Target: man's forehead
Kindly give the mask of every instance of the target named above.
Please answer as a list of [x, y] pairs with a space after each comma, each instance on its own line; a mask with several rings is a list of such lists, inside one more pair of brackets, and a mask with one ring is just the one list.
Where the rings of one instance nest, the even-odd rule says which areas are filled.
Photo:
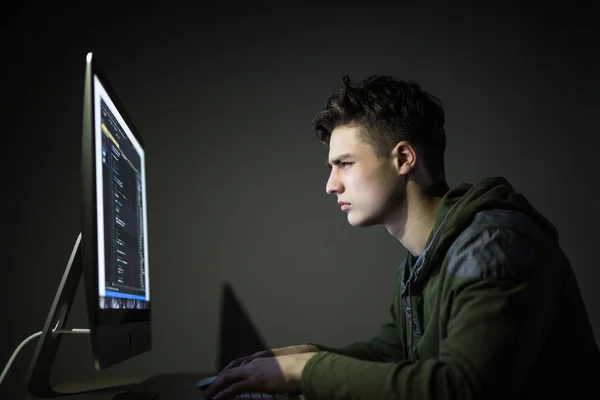
[[366, 144], [362, 137], [359, 126], [341, 126], [336, 128], [332, 131], [329, 143], [329, 158], [336, 158], [346, 153], [355, 154], [362, 151]]
[[329, 157], [337, 156], [343, 153], [352, 152], [360, 143], [358, 132], [357, 129], [359, 128], [351, 127], [347, 127], [338, 127], [332, 131], [329, 143]]

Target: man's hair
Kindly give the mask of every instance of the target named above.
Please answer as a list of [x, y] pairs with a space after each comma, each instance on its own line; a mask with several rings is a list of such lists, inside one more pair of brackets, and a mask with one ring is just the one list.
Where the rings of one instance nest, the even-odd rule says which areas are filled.
[[400, 81], [388, 76], [379, 76], [373, 75], [355, 85], [348, 76], [343, 76], [341, 89], [328, 98], [325, 109], [317, 113], [312, 123], [312, 128], [319, 140], [328, 145], [333, 131], [336, 127], [344, 125], [359, 127], [363, 139], [372, 145], [378, 157], [387, 156], [398, 142], [405, 140], [411, 143], [423, 159], [425, 167], [434, 181], [444, 179], [444, 154], [446, 143], [444, 126], [445, 116], [441, 101], [436, 97], [424, 91], [415, 81]]

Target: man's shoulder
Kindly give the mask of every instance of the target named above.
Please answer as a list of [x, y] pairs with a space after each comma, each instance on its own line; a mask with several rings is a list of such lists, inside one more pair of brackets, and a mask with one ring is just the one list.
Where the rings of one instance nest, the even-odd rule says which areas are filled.
[[448, 273], [463, 277], [483, 277], [499, 279], [508, 278], [517, 278], [527, 272], [533, 261], [537, 245], [546, 235], [541, 225], [536, 222], [534, 218], [520, 211], [504, 209], [494, 209], [477, 212], [470, 225], [465, 228], [450, 247], [448, 251]]

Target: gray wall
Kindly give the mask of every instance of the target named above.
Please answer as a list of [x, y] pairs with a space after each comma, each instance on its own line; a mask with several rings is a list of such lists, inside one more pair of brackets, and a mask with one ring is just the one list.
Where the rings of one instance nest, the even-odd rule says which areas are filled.
[[[574, 7], [518, 10], [502, 1], [488, 8], [418, 7], [411, 5], [270, 5], [258, 3], [194, 6], [175, 1], [146, 3], [144, 8], [107, 3], [68, 5], [61, 1], [30, 1], [5, 23], [0, 40], [2, 48], [2, 99], [1, 120], [3, 135], [3, 234], [0, 302], [4, 305], [0, 362], [2, 367], [22, 339], [41, 329], [79, 229], [80, 163], [79, 155], [84, 57], [88, 50], [94, 50], [147, 144], [150, 264], [153, 299], [155, 349], [99, 374], [212, 371], [216, 366], [221, 285], [228, 281], [270, 347], [314, 341], [336, 346], [369, 337], [387, 315], [395, 269], [407, 252], [382, 228], [357, 229], [350, 227], [332, 197], [325, 195], [327, 149], [311, 135], [310, 121], [346, 73], [357, 79], [375, 73], [416, 80], [444, 101], [447, 114], [447, 175], [451, 186], [493, 175], [503, 175], [560, 229], [561, 242], [576, 272], [598, 338], [600, 334], [600, 307], [595, 287], [600, 277], [596, 255], [600, 218], [596, 212], [598, 173], [598, 61], [596, 28], [591, 28], [591, 11]], [[55, 371], [57, 380], [94, 375], [88, 337], [65, 336]], [[0, 391], [0, 398], [13, 398], [25, 392], [25, 373], [35, 345], [31, 342], [20, 354]], [[69, 325], [86, 328], [84, 299], [80, 289]]]

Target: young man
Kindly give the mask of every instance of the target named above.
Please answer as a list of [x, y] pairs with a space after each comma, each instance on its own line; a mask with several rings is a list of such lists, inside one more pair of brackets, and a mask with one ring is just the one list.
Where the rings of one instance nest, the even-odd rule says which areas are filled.
[[351, 226], [362, 227], [382, 224], [409, 252], [398, 271], [389, 320], [371, 340], [337, 349], [312, 344], [273, 349], [236, 360], [221, 372], [205, 394], [226, 400], [239, 393], [256, 392], [283, 393], [302, 392], [307, 399], [341, 399], [364, 400], [391, 399], [530, 399], [555, 395], [574, 398], [588, 391], [596, 398], [600, 373], [600, 354], [573, 270], [560, 247], [556, 229], [501, 177], [486, 178], [475, 184], [461, 184], [451, 190], [446, 183], [443, 160], [445, 147], [444, 114], [440, 101], [411, 82], [397, 81], [389, 77], [370, 77], [356, 86], [345, 76], [341, 90], [329, 98], [325, 110], [318, 113], [312, 125], [319, 139], [328, 144], [331, 173], [325, 190], [336, 197]]

